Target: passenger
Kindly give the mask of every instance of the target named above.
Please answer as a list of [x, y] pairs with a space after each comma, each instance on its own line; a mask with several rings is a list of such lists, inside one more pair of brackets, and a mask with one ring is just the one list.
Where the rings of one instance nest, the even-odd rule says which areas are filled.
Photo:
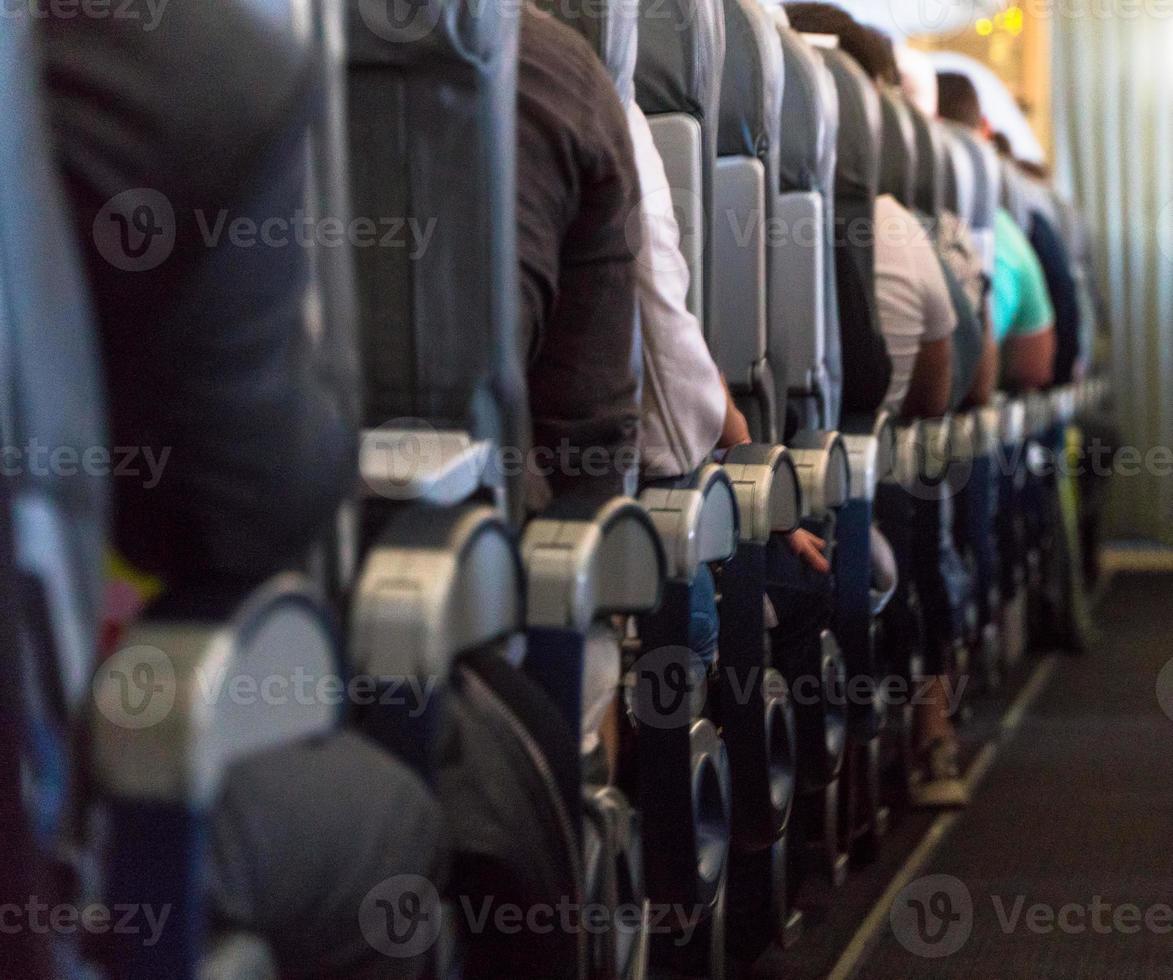
[[[885, 405], [905, 419], [941, 417], [949, 410], [953, 367], [952, 337], [957, 321], [946, 279], [932, 239], [914, 215], [887, 194], [877, 196], [875, 215], [875, 287], [880, 326], [891, 357], [892, 370]], [[949, 717], [946, 657], [959, 632], [960, 566], [943, 513], [930, 526], [922, 527], [918, 519], [913, 526], [916, 554], [928, 557], [913, 564], [927, 632], [923, 669], [928, 683], [916, 707], [917, 749], [923, 768], [914, 787], [915, 799], [924, 805], [963, 806], [967, 797], [958, 772], [956, 735]], [[786, 7], [792, 26], [803, 32], [837, 35], [840, 49], [853, 58], [877, 85], [901, 83], [892, 43], [879, 32], [861, 26], [844, 10], [825, 3], [794, 3]]]
[[[1084, 299], [1075, 278], [1072, 257], [1056, 223], [1054, 212], [1048, 213], [1039, 207], [1031, 207], [1029, 216], [1028, 239], [1039, 260], [1055, 314], [1054, 327], [1056, 348], [1052, 384], [1064, 385], [1084, 376], [1086, 352], [1081, 349], [1085, 339], [1085, 313], [1082, 309]], [[1038, 184], [1043, 194], [1049, 194], [1046, 167], [1015, 159], [1014, 164], [1034, 183]]]
[[[1005, 209], [999, 208], [995, 221], [995, 268], [993, 280], [993, 323], [1001, 354], [1003, 384], [1014, 390], [1039, 390], [1052, 382], [1056, 342], [1054, 326], [1055, 316], [1040, 263], [1028, 240]], [[986, 138], [990, 138], [990, 129], [982, 114], [978, 94], [969, 78], [959, 73], [943, 72], [938, 74], [940, 116], [968, 127]]]
[[[308, 333], [303, 314], [311, 257], [301, 246], [237, 248], [228, 234], [212, 244], [199, 225], [214, 226], [218, 216], [295, 220], [305, 196], [304, 132], [316, 101], [314, 66], [302, 46], [284, 37], [246, 1], [176, 6], [153, 32], [128, 19], [50, 18], [40, 22], [52, 130], [95, 306], [114, 445], [150, 448], [164, 465], [155, 484], [115, 476], [114, 544], [134, 576], [183, 599], [210, 589], [224, 599], [240, 598], [251, 585], [299, 560], [350, 489], [356, 476], [356, 417], [350, 402], [353, 380], [324, 360]], [[269, 752], [229, 772], [212, 831], [210, 881], [212, 926], [246, 930], [267, 939], [283, 976], [404, 976], [411, 967], [382, 957], [363, 941], [356, 912], [369, 889], [393, 874], [414, 873], [442, 882], [442, 832], [436, 807], [419, 779], [397, 760], [352, 733]], [[174, 237], [174, 247], [153, 268], [120, 269], [132, 255], [110, 252], [113, 240], [95, 222], [109, 218], [108, 200], [143, 187], [163, 197], [141, 197], [127, 218]]]
[[[959, 316], [954, 345], [954, 373], [951, 402], [954, 409], [988, 404], [997, 383], [997, 346], [989, 313], [989, 281], [970, 228], [952, 210], [942, 209], [933, 223], [934, 236]], [[895, 49], [901, 89], [906, 99], [930, 120], [938, 117], [938, 99], [936, 70], [928, 56], [903, 44]], [[975, 325], [978, 333], [972, 337], [968, 335]], [[932, 221], [932, 216], [922, 215], [922, 219]], [[971, 314], [977, 324], [970, 323]]]
[[529, 480], [529, 508], [539, 512], [553, 494], [576, 490], [609, 495], [624, 493], [627, 474], [635, 467], [639, 422], [638, 379], [633, 357], [636, 340], [636, 262], [638, 232], [627, 221], [639, 206], [639, 185], [626, 118], [613, 84], [594, 52], [574, 31], [527, 3], [523, 8], [518, 86], [517, 200], [523, 347], [528, 353], [528, 381], [534, 440], [534, 459], [546, 480]]

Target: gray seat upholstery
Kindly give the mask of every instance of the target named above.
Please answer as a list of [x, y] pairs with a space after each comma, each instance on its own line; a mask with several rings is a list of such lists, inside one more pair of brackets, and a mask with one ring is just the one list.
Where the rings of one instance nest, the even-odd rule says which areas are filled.
[[[0, 111], [6, 123], [0, 147], [0, 445], [4, 452], [0, 491], [0, 575], [6, 623], [0, 645], [8, 689], [0, 699], [0, 723], [8, 743], [0, 801], [4, 833], [14, 859], [5, 876], [3, 900], [22, 901], [46, 885], [50, 849], [57, 848], [63, 786], [53, 771], [67, 759], [65, 727], [86, 698], [102, 598], [102, 553], [107, 531], [107, 481], [78, 468], [70, 475], [32, 453], [65, 449], [78, 453], [108, 444], [96, 341], [79, 264], [50, 153], [39, 95], [39, 64], [29, 17], [8, 18], [0, 34]], [[71, 940], [23, 932], [5, 938], [0, 971], [13, 976], [49, 975], [65, 968], [69, 956], [56, 957], [53, 947]], [[37, 761], [26, 757], [28, 732], [34, 732], [41, 746]]]
[[834, 79], [839, 99], [839, 129], [835, 188], [836, 210], [836, 263], [844, 378], [844, 412], [871, 415], [883, 404], [891, 374], [891, 365], [880, 330], [875, 297], [874, 240], [874, 205], [878, 187], [882, 122], [879, 95], [873, 83], [853, 59], [838, 49], [819, 50]]
[[[18, 613], [48, 626], [43, 647], [27, 654], [45, 658], [36, 664], [50, 704], [72, 710], [86, 694], [102, 600], [102, 550], [107, 539], [107, 481], [90, 466], [79, 464], [87, 450], [108, 445], [98, 350], [71, 226], [66, 220], [38, 97], [38, 63], [29, 19], [17, 18], [5, 26], [0, 43], [0, 89], [7, 134], [0, 150], [0, 371], [4, 393], [0, 401], [0, 442], [5, 448], [5, 476], [11, 498], [15, 566], [25, 579]], [[46, 465], [34, 455], [38, 444], [56, 453], [67, 449], [76, 455], [70, 476], [60, 464]]]
[[911, 110], [901, 94], [894, 90], [885, 88], [881, 93], [883, 132], [879, 193], [891, 195], [906, 208], [914, 207], [918, 164], [916, 132]]
[[945, 189], [944, 200], [945, 208], [959, 217], [965, 225], [972, 227], [976, 207], [977, 179], [973, 158], [967, 146], [953, 127], [941, 124], [941, 135], [944, 148]]
[[721, 88], [713, 216], [713, 255], [718, 271], [710, 347], [746, 413], [754, 439], [760, 442], [778, 442], [785, 413], [787, 340], [784, 331], [775, 330], [772, 315], [786, 302], [783, 251], [769, 247], [768, 240], [777, 218], [779, 143], [784, 79], [781, 47], [777, 32], [767, 12], [753, 0], [725, 0], [726, 52]]
[[[499, 446], [528, 450], [528, 421], [519, 345], [515, 186], [516, 94], [519, 17], [497, 5], [471, 5], [458, 0], [431, 0], [402, 20], [390, 6], [350, 0], [347, 5], [347, 101], [352, 206], [356, 214], [394, 216], [434, 227], [427, 249], [357, 249], [356, 262], [365, 423], [360, 466], [367, 499], [364, 524], [378, 537], [370, 543], [354, 595], [350, 653], [357, 667], [377, 678], [424, 677], [444, 690], [456, 658], [521, 630], [523, 598], [520, 556], [505, 516], [522, 521], [524, 466], [513, 466], [502, 481], [494, 463]], [[404, 739], [381, 711], [367, 719], [375, 736], [419, 753], [408, 760], [428, 773], [435, 762], [433, 731]], [[408, 720], [425, 727], [438, 723], [438, 714]]]
[[941, 131], [936, 123], [915, 106], [909, 106], [916, 136], [917, 154], [917, 165], [914, 200], [917, 210], [930, 217], [938, 216], [944, 205], [944, 184], [945, 176], [942, 165]]
[[954, 138], [968, 152], [973, 166], [974, 188], [972, 207], [969, 217], [971, 233], [981, 253], [984, 267], [988, 275], [992, 275], [994, 258], [994, 227], [996, 213], [1000, 203], [1002, 165], [992, 145], [977, 136], [974, 132], [963, 127], [950, 127]]
[[786, 267], [785, 301], [775, 315], [790, 343], [787, 361], [787, 382], [791, 409], [799, 428], [835, 428], [838, 424], [842, 379], [838, 306], [833, 248], [834, 226], [834, 188], [838, 131], [838, 99], [835, 86], [819, 54], [788, 24], [783, 5], [769, 2], [765, 5], [776, 23], [782, 43], [786, 78], [783, 101], [777, 214], [791, 252]]
[[615, 84], [620, 99], [626, 106], [635, 96], [634, 74], [638, 50], [638, 6], [633, 2], [611, 2], [571, 4], [554, 0], [538, 0], [536, 5], [583, 35], [603, 63]]
[[689, 310], [697, 316], [708, 337], [713, 324], [714, 264], [706, 240], [706, 216], [712, 213], [714, 170], [718, 128], [719, 96], [725, 46], [725, 27], [719, 4], [705, 0], [699, 3], [688, 0], [639, 0], [639, 39], [635, 78], [635, 99], [649, 120], [650, 129], [663, 158], [681, 233], [681, 248], [690, 270]]
[[[516, 102], [517, 16], [498, 7], [430, 0], [402, 22], [390, 15], [390, 5], [348, 2], [349, 71], [348, 92], [352, 170], [351, 191], [355, 214], [392, 216], [435, 227], [428, 247], [418, 256], [408, 249], [363, 248], [356, 255], [365, 422], [368, 429], [421, 426], [443, 435], [465, 434], [470, 442], [525, 448], [527, 426], [518, 332], [514, 167]], [[508, 489], [510, 514], [520, 520], [522, 473], [511, 472]], [[447, 463], [463, 449], [447, 450], [441, 440], [424, 462]], [[373, 445], [369, 433], [363, 443], [364, 470], [387, 446]]]

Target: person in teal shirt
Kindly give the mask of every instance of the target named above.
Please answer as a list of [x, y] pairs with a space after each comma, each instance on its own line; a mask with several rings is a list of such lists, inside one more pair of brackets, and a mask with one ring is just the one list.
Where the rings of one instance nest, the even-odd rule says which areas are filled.
[[993, 280], [993, 317], [996, 338], [1000, 346], [1009, 336], [1025, 336], [1048, 329], [1053, 325], [1055, 316], [1041, 265], [1027, 238], [1006, 210], [998, 209], [995, 223], [995, 270]]
[[[1002, 386], [1014, 390], [1035, 390], [1047, 387], [1052, 382], [1055, 356], [1054, 311], [1041, 265], [1025, 234], [1005, 210], [999, 208], [995, 221], [995, 264], [992, 287], [993, 326], [1000, 350]], [[941, 117], [965, 126], [985, 139], [990, 138], [990, 128], [982, 113], [977, 91], [969, 77], [957, 72], [939, 72], [938, 77], [938, 112]]]
[[993, 324], [996, 338], [1002, 353], [1002, 370], [1004, 382], [1010, 387], [1030, 390], [1046, 387], [1052, 380], [1055, 349], [1054, 323], [1055, 315], [1041, 264], [1028, 239], [1008, 212], [999, 208], [995, 221], [995, 265], [992, 287]]

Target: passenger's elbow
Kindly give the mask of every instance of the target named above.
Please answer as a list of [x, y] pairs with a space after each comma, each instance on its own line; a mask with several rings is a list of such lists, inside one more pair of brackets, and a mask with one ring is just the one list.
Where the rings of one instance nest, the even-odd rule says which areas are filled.
[[1013, 388], [1030, 391], [1048, 387], [1053, 382], [1056, 341], [1053, 326], [1042, 331], [1023, 337], [1012, 337], [1007, 341], [1006, 364], [1006, 379]]

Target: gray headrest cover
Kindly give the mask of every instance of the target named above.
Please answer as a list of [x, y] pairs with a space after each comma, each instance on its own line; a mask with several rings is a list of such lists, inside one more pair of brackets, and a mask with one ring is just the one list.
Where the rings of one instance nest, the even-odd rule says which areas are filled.
[[600, 58], [614, 82], [622, 102], [627, 106], [635, 96], [634, 77], [638, 51], [638, 29], [639, 7], [638, 0], [536, 0], [536, 5], [583, 35]]
[[838, 158], [836, 176], [836, 194], [845, 197], [875, 196], [878, 185], [882, 122], [879, 95], [875, 87], [854, 59], [838, 49], [821, 49], [821, 53], [835, 81], [839, 99]]

